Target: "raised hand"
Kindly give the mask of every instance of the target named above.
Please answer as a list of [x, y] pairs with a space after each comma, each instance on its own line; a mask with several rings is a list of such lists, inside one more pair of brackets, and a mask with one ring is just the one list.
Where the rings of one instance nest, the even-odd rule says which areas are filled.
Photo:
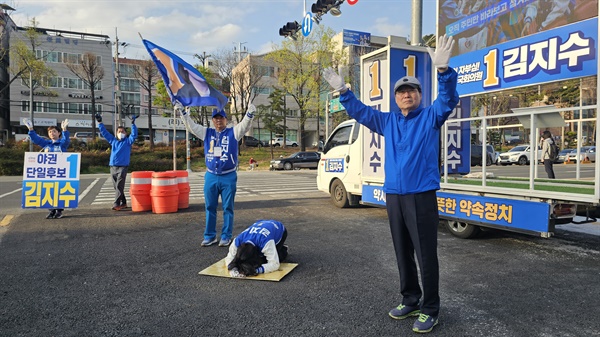
[[27, 118], [23, 118], [22, 121], [25, 126], [30, 130], [33, 130], [33, 125], [31, 121]]
[[66, 119], [62, 121], [61, 126], [61, 130], [63, 131], [67, 130], [68, 125], [70, 120]]
[[95, 116], [95, 118], [98, 123], [102, 123], [102, 116], [98, 113], [96, 113]]
[[342, 77], [330, 67], [329, 67], [325, 69], [324, 68], [323, 75], [324, 79], [326, 80], [335, 91], [345, 92], [347, 89], [346, 85]]
[[448, 37], [445, 35], [438, 37], [437, 46], [435, 51], [431, 48], [428, 47], [427, 50], [431, 58], [433, 65], [438, 69], [444, 71], [448, 68], [449, 62], [454, 44], [454, 41], [452, 37]]

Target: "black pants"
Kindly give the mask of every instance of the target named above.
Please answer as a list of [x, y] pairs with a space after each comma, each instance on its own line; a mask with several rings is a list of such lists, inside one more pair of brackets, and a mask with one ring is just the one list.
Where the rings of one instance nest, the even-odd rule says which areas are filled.
[[124, 190], [128, 168], [127, 166], [111, 166], [110, 170], [113, 182], [113, 186], [115, 190], [115, 200], [113, 206], [126, 206], [127, 203]]
[[278, 253], [279, 258], [279, 262], [281, 262], [285, 260], [288, 254], [288, 251], [287, 246], [284, 245], [285, 241], [287, 237], [287, 229], [284, 229], [281, 240], [276, 245], [276, 249]]
[[553, 161], [549, 159], [544, 159], [544, 164], [545, 170], [549, 179], [555, 179], [555, 175], [553, 169]]
[[[437, 240], [439, 217], [437, 207], [437, 198], [434, 190], [420, 193], [408, 195], [386, 194], [386, 203], [390, 226], [400, 277], [400, 290], [403, 297], [402, 304], [409, 306], [420, 306], [422, 313], [432, 316], [437, 317], [439, 313], [440, 302], [439, 293], [439, 269], [437, 253]], [[422, 291], [419, 284], [418, 271], [415, 259], [415, 253], [420, 267], [422, 284]]]

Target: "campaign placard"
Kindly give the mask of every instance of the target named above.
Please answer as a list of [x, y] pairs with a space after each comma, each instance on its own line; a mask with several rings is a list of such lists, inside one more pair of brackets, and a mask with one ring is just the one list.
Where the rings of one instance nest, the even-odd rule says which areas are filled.
[[45, 208], [56, 209], [77, 208], [78, 204], [81, 154], [77, 153], [45, 152], [25, 152], [24, 164], [21, 208]]

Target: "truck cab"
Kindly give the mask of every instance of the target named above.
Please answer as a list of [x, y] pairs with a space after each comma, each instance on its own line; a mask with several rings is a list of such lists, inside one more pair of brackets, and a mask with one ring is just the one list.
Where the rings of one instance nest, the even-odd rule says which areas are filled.
[[319, 190], [329, 193], [334, 204], [338, 207], [345, 207], [358, 204], [362, 190], [361, 185], [360, 173], [361, 165], [349, 165], [363, 162], [362, 142], [358, 141], [362, 136], [361, 127], [355, 120], [349, 120], [341, 123], [333, 132], [324, 145], [323, 150], [318, 168], [317, 181], [317, 185]]

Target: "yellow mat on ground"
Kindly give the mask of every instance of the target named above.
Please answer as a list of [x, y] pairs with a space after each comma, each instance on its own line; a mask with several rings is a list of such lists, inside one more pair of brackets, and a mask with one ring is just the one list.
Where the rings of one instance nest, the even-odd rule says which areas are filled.
[[[265, 281], [273, 281], [278, 282], [285, 276], [293, 270], [298, 264], [294, 263], [281, 263], [279, 269], [279, 270], [273, 272], [250, 277], [236, 278], [234, 279], [241, 279]], [[225, 265], [225, 258], [220, 260], [212, 265], [199, 272], [200, 275], [204, 275], [222, 277], [233, 278], [235, 277], [231, 277]]]

